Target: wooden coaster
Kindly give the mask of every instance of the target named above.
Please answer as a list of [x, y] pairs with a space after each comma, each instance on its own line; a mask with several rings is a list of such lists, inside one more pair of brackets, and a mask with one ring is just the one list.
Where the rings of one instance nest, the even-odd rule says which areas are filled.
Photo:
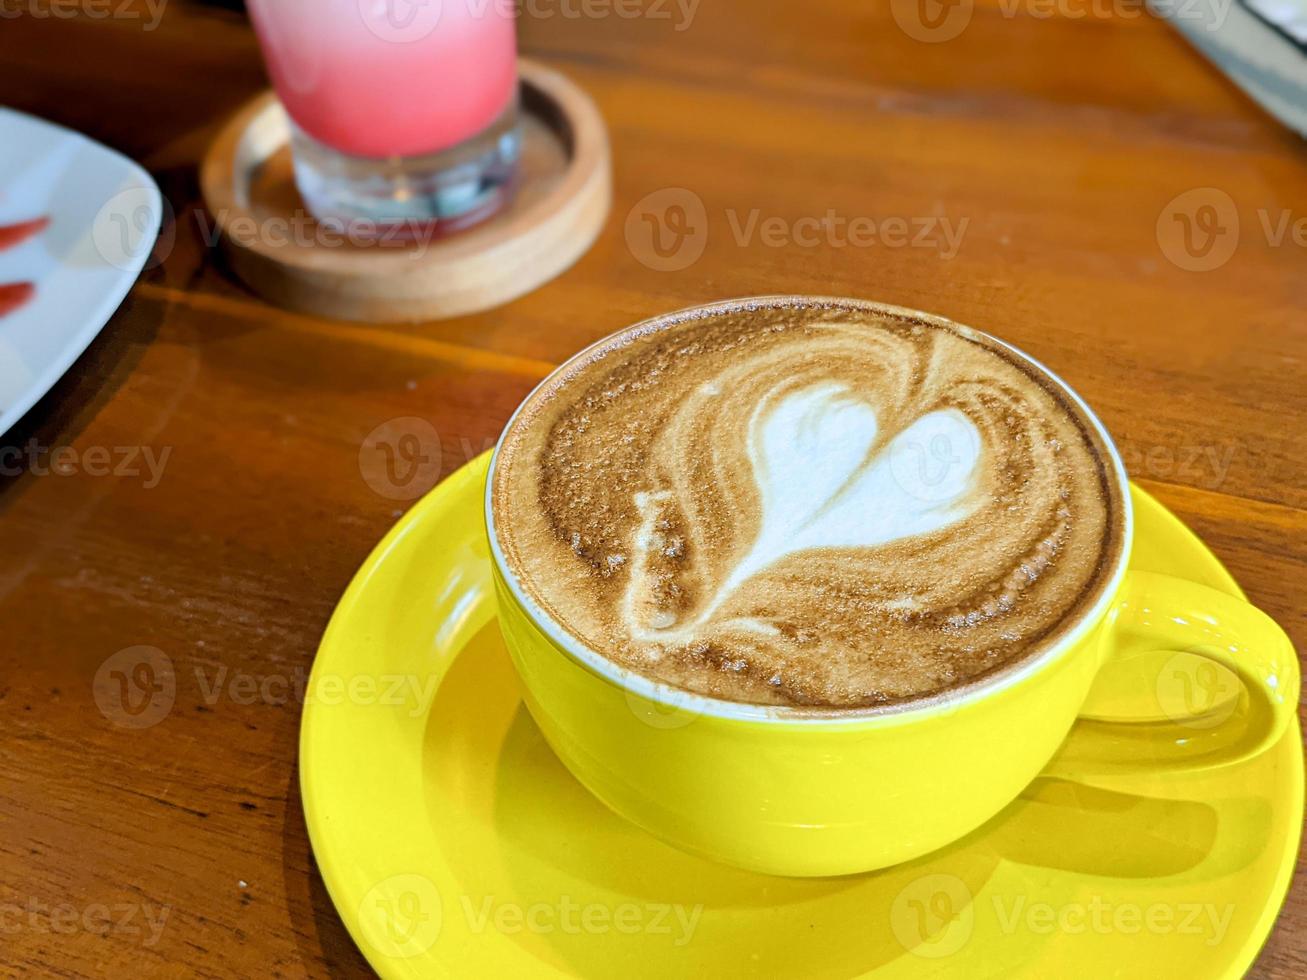
[[611, 163], [607, 130], [593, 101], [565, 76], [525, 58], [520, 61], [522, 145], [520, 182], [514, 199], [500, 213], [469, 230], [432, 241], [350, 243], [312, 220], [295, 189], [290, 158], [288, 119], [274, 93], [268, 91], [243, 108], [218, 135], [201, 166], [201, 186], [205, 202], [222, 233], [221, 241], [231, 267], [253, 290], [277, 305], [321, 316], [372, 322], [418, 321], [459, 316], [500, 305], [539, 287], [569, 267], [590, 247], [606, 219], [611, 204]]

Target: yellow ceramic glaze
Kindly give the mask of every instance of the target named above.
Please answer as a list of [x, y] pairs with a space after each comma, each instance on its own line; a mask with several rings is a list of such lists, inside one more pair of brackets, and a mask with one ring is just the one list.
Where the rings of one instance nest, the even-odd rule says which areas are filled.
[[972, 831], [1008, 804], [1048, 764], [1078, 716], [1095, 676], [1107, 660], [1162, 649], [1195, 653], [1236, 674], [1248, 688], [1248, 710], [1228, 712], [1226, 726], [1195, 726], [1179, 711], [1140, 741], [1139, 732], [1122, 735], [1124, 750], [1108, 743], [1100, 757], [1068, 762], [1068, 775], [1168, 766], [1209, 767], [1246, 759], [1278, 741], [1296, 710], [1299, 680], [1297, 659], [1285, 632], [1255, 607], [1197, 583], [1155, 573], [1127, 572], [1124, 554], [1113, 589], [1058, 646], [1040, 655], [1021, 670], [955, 698], [913, 709], [834, 712], [819, 717], [789, 709], [739, 705], [691, 694], [652, 682], [603, 659], [553, 624], [512, 584], [491, 538], [500, 626], [535, 723], [568, 769], [603, 802], [647, 831], [683, 849], [750, 870], [775, 875], [817, 876], [851, 874], [887, 867], [938, 849]]
[[[376, 970], [385, 977], [530, 978], [809, 978], [1007, 977], [1236, 978], [1248, 967], [1269, 931], [1292, 874], [1303, 817], [1301, 737], [1295, 720], [1272, 749], [1235, 764], [1177, 769], [1173, 744], [1149, 727], [1080, 721], [1046, 771], [981, 828], [938, 851], [882, 871], [838, 878], [775, 877], [742, 871], [671, 848], [606, 809], [567, 774], [522, 706], [511, 665], [494, 626], [494, 595], [480, 514], [485, 457], [449, 478], [404, 517], [361, 568], [332, 618], [314, 665], [302, 721], [300, 765], [304, 810], [317, 862], [340, 916]], [[1235, 599], [1242, 595], [1228, 573], [1172, 515], [1135, 489], [1137, 528], [1130, 569], [1185, 576]], [[1116, 657], [1098, 674], [1085, 709], [1096, 718], [1138, 717], [1158, 708], [1153, 684], [1138, 679], [1165, 676], [1163, 661]], [[1240, 726], [1220, 719], [1195, 722], [1193, 751], [1210, 758], [1246, 751]], [[1238, 704], [1242, 686], [1216, 679], [1199, 709]]]
[[668, 690], [664, 700], [651, 700], [592, 672], [539, 630], [495, 569], [501, 631], [522, 682], [525, 702], [547, 741], [578, 780], [620, 815], [683, 849], [754, 871], [778, 875], [841, 875], [883, 868], [928, 853], [973, 830], [1008, 804], [1048, 764], [1078, 715], [1104, 654], [1123, 640], [1165, 649], [1198, 650], [1222, 661], [1258, 692], [1246, 722], [1246, 733], [1231, 746], [1208, 752], [1201, 743], [1212, 732], [1171, 724], [1152, 735], [1159, 747], [1138, 757], [1108, 755], [1081, 765], [1085, 771], [1157, 767], [1159, 750], [1170, 750], [1175, 766], [1213, 766], [1245, 758], [1278, 742], [1297, 705], [1298, 665], [1288, 638], [1270, 619], [1246, 603], [1184, 580], [1148, 573], [1126, 576], [1108, 615], [1116, 623], [1091, 630], [1018, 681], [927, 709], [845, 721], [788, 716], [736, 718], [722, 702], [716, 714], [701, 709], [703, 700]]

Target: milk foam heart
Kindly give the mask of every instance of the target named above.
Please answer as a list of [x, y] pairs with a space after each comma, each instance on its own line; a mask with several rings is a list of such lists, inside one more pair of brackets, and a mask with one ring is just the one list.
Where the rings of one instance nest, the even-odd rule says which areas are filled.
[[869, 306], [775, 302], [669, 318], [654, 329], [635, 329], [565, 368], [529, 400], [504, 438], [495, 467], [491, 495], [496, 537], [525, 594], [564, 631], [619, 664], [686, 690], [739, 701], [835, 708], [871, 705], [931, 696], [1036, 653], [1096, 597], [1121, 537], [1120, 503], [1105, 473], [1102, 440], [1073, 402], [1037, 368], [980, 334], [940, 321]]
[[[911, 424], [884, 447], [877, 446], [876, 412], [841, 385], [824, 384], [785, 396], [755, 412], [748, 445], [749, 458], [761, 491], [762, 525], [757, 543], [731, 577], [735, 582], [788, 552], [821, 547], [874, 547], [897, 539], [937, 531], [964, 516], [974, 505], [966, 496], [982, 450], [977, 431], [965, 415], [955, 409], [934, 410]], [[897, 463], [906, 455], [940, 443], [951, 453], [938, 473]]]
[[[936, 532], [967, 515], [977, 503], [967, 495], [981, 452], [979, 434], [964, 414], [950, 409], [932, 412], [913, 423], [886, 445], [878, 445], [876, 411], [841, 384], [825, 383], [765, 400], [752, 415], [747, 450], [761, 499], [761, 525], [756, 541], [697, 618], [697, 624], [710, 617], [733, 590], [757, 572], [789, 554], [813, 548], [870, 548], [910, 536]], [[668, 641], [674, 620], [667, 616], [647, 625], [631, 614], [638, 606], [627, 596], [627, 628], [639, 639]], [[646, 523], [636, 538], [636, 562], [645, 563], [654, 535]], [[928, 447], [939, 456], [937, 470], [924, 463]], [[639, 576], [632, 574], [632, 589], [640, 588]]]

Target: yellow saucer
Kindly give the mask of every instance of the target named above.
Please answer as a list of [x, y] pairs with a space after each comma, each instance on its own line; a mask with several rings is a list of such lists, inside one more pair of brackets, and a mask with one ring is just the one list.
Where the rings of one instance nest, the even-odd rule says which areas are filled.
[[[1269, 932], [1292, 875], [1303, 816], [1302, 740], [1296, 722], [1276, 748], [1252, 762], [1212, 772], [1088, 785], [1043, 776], [992, 821], [961, 841], [919, 860], [874, 874], [836, 879], [785, 879], [749, 874], [686, 855], [646, 835], [599, 805], [557, 762], [519, 701], [515, 678], [498, 636], [481, 517], [481, 493], [488, 459], [484, 456], [447, 479], [403, 518], [369, 558], [340, 602], [317, 654], [302, 722], [300, 760], [304, 808], [317, 861], [341, 917], [371, 964], [383, 977], [804, 977], [1010, 976], [1233, 977], [1243, 975]], [[1133, 488], [1138, 530], [1131, 567], [1182, 575], [1240, 595], [1238, 585], [1190, 531], [1146, 493]], [[1111, 706], [1122, 699], [1098, 689], [1090, 703]]]

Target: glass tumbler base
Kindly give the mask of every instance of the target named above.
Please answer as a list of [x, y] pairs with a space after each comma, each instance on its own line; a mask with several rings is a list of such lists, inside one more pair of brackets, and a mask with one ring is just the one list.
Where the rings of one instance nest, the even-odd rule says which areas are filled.
[[432, 154], [376, 159], [346, 154], [327, 146], [300, 130], [293, 122], [291, 146], [296, 184], [308, 209], [319, 222], [328, 222], [365, 238], [371, 228], [379, 235], [416, 239], [451, 233], [468, 227], [497, 213], [512, 197], [520, 153], [520, 135], [515, 104], [486, 129], [463, 143]]

